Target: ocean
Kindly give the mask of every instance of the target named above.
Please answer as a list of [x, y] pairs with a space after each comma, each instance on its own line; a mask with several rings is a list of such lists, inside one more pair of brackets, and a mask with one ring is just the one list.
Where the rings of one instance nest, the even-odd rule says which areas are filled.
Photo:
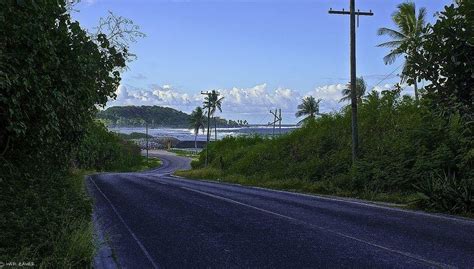
[[[257, 134], [265, 136], [271, 136], [273, 133], [273, 127], [267, 126], [251, 126], [247, 127], [227, 128], [217, 128], [217, 138], [221, 139], [227, 136], [233, 136], [250, 135]], [[195, 137], [193, 130], [184, 128], [148, 128], [148, 134], [154, 137], [160, 138], [163, 137], [172, 137], [177, 139], [181, 141], [194, 141]], [[121, 127], [119, 128], [109, 128], [110, 131], [121, 133], [129, 134], [133, 132], [144, 133], [147, 131], [144, 127]], [[282, 126], [281, 129], [281, 134], [285, 134], [299, 128], [298, 126]], [[202, 132], [201, 129], [196, 140], [201, 141], [206, 141], [206, 132]], [[277, 136], [280, 132], [278, 127], [274, 129]], [[212, 129], [212, 139], [214, 139], [214, 129]]]

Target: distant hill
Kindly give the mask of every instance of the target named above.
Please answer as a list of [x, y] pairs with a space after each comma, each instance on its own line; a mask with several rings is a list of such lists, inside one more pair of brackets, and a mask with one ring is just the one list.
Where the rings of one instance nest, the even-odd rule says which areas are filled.
[[[189, 123], [190, 115], [172, 108], [157, 106], [115, 106], [99, 112], [98, 111], [97, 118], [104, 120], [109, 127], [143, 127], [147, 121], [150, 127], [189, 127]], [[243, 125], [231, 120], [229, 121], [217, 117], [219, 127], [234, 127], [241, 126]]]

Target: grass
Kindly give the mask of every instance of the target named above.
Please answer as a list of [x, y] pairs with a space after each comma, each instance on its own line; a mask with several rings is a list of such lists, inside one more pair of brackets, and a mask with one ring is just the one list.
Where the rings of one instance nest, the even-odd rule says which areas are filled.
[[178, 156], [186, 157], [194, 159], [197, 159], [199, 157], [199, 153], [197, 153], [191, 150], [175, 149], [171, 149], [167, 151], [170, 152], [174, 153]]
[[[79, 169], [72, 169], [65, 180], [68, 186], [69, 197], [73, 197], [70, 202], [64, 205], [66, 209], [61, 217], [61, 225], [59, 230], [50, 230], [50, 240], [41, 243], [52, 246], [51, 252], [47, 255], [39, 258], [40, 262], [34, 264], [35, 267], [44, 268], [90, 268], [92, 263], [96, 248], [95, 238], [90, 214], [92, 206], [92, 201], [86, 192], [84, 176], [93, 172]], [[26, 262], [34, 260], [38, 255], [36, 250], [32, 248], [24, 248], [17, 256], [12, 259], [14, 261], [24, 261]]]
[[[12, 258], [12, 261], [31, 261], [38, 260], [41, 262], [34, 262], [34, 267], [45, 268], [91, 268], [96, 251], [99, 247], [99, 243], [94, 232], [91, 214], [92, 206], [92, 200], [86, 192], [85, 181], [86, 176], [97, 172], [92, 170], [72, 169], [66, 179], [67, 185], [68, 196], [73, 197], [69, 203], [64, 204], [65, 209], [63, 214], [60, 229], [51, 229], [50, 234], [50, 240], [40, 243], [43, 245], [51, 245], [51, 250], [46, 256], [38, 257], [37, 251], [33, 248], [24, 248], [16, 256]], [[142, 157], [141, 164], [136, 166], [116, 170], [122, 172], [136, 172], [158, 167], [162, 164], [160, 159], [156, 158], [150, 158], [147, 163], [146, 157]]]
[[288, 179], [284, 180], [255, 178], [232, 174], [226, 174], [221, 170], [213, 168], [202, 168], [192, 170], [178, 171], [174, 174], [184, 177], [194, 179], [204, 179], [237, 184], [248, 186], [254, 186], [271, 189], [289, 191], [302, 193], [348, 197], [373, 201], [397, 204], [404, 207], [412, 207], [417, 198], [417, 194], [389, 193], [378, 193], [366, 191], [362, 192], [353, 192], [341, 189], [337, 187], [330, 181], [324, 181], [314, 182], [297, 179]]
[[159, 158], [151, 157], [148, 158], [148, 163], [145, 156], [142, 156], [141, 162], [139, 165], [131, 167], [126, 168], [122, 168], [117, 171], [120, 172], [138, 172], [156, 168], [160, 167], [162, 164], [161, 160]]

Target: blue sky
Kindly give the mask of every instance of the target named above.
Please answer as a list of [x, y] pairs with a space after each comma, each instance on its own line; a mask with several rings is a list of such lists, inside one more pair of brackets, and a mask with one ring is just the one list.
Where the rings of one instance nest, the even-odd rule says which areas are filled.
[[[90, 29], [96, 26], [100, 17], [106, 16], [108, 10], [133, 20], [147, 36], [131, 46], [131, 51], [139, 56], [124, 74], [116, 102], [112, 101], [107, 105], [158, 105], [169, 106], [188, 112], [201, 102], [200, 91], [215, 89], [220, 90], [225, 98], [222, 116], [234, 119], [245, 119], [253, 123], [267, 123], [270, 118], [269, 109], [282, 107], [285, 123], [297, 122], [294, 116], [299, 99], [309, 94], [322, 99], [321, 108], [323, 112], [338, 110], [343, 104], [336, 102], [340, 97], [340, 92], [349, 79], [349, 16], [328, 15], [328, 9], [348, 9], [349, 0], [295, 0], [213, 1], [83, 0], [75, 7], [80, 11], [72, 14], [83, 26]], [[379, 90], [397, 82], [399, 78], [392, 76], [381, 82], [381, 80], [403, 63], [402, 59], [389, 66], [384, 65], [382, 58], [389, 50], [375, 47], [386, 39], [375, 34], [379, 27], [394, 27], [389, 16], [402, 0], [357, 0], [357, 8], [361, 10], [373, 10], [375, 17], [360, 17], [360, 26], [357, 30], [358, 75], [365, 77], [370, 89], [377, 84]], [[452, 2], [451, 0], [417, 0], [417, 7], [427, 7], [429, 22], [435, 21], [433, 14]], [[411, 95], [411, 89], [407, 88], [406, 93]]]

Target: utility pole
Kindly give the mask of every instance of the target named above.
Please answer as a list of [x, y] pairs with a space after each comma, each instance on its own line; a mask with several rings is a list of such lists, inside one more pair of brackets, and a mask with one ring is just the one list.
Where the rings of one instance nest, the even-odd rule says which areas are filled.
[[[208, 165], [208, 146], [210, 138], [210, 105], [208, 106], [208, 110], [207, 129], [207, 133], [206, 150], [205, 167], [209, 166]], [[210, 97], [211, 93], [209, 92], [205, 92], [201, 91], [202, 96], [203, 95], [207, 95], [209, 100], [210, 100]]]
[[146, 124], [146, 161], [148, 166], [149, 156], [149, 151], [148, 153], [149, 145], [148, 130], [148, 122], [144, 123]]
[[281, 111], [281, 107], [279, 110], [279, 135], [281, 135], [281, 128], [282, 120]]
[[359, 16], [372, 16], [374, 15], [371, 10], [369, 12], [365, 12], [355, 11], [355, 0], [350, 0], [350, 12], [344, 10], [340, 11], [329, 10], [329, 14], [350, 15], [350, 65], [351, 69], [350, 73], [351, 81], [350, 83], [351, 87], [351, 106], [352, 118], [351, 116], [352, 124], [352, 159], [353, 163], [357, 160], [358, 150], [358, 138], [357, 103], [356, 80], [357, 76], [356, 69], [356, 14], [357, 16], [357, 23]]

